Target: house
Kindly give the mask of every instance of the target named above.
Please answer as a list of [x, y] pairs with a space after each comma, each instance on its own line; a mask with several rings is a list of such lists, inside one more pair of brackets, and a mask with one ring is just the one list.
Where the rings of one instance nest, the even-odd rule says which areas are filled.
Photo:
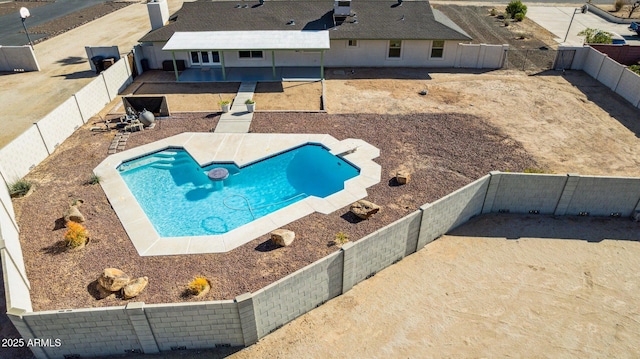
[[165, 68], [172, 63], [177, 75], [183, 67], [211, 71], [213, 79], [224, 80], [233, 68], [254, 69], [270, 69], [274, 79], [278, 68], [311, 69], [315, 77], [324, 78], [324, 67], [454, 67], [458, 43], [471, 41], [469, 35], [439, 11], [432, 8], [428, 1], [342, 0], [302, 0], [268, 1], [261, 0], [256, 2], [228, 1], [206, 1], [186, 2], [180, 10], [170, 17], [165, 25], [151, 31], [139, 40], [150, 68]]

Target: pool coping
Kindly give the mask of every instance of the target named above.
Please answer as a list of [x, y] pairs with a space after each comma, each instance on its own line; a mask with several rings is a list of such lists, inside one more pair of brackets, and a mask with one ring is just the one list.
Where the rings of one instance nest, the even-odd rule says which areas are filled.
[[[360, 139], [347, 139], [340, 141], [327, 134], [287, 134], [183, 133], [108, 156], [94, 170], [94, 174], [100, 177], [100, 183], [109, 201], [140, 256], [195, 254], [227, 252], [263, 235], [310, 214], [315, 212], [329, 214], [367, 196], [366, 189], [381, 181], [381, 166], [372, 160], [380, 155], [379, 149]], [[117, 167], [125, 161], [170, 148], [184, 148], [200, 166], [204, 167], [213, 162], [234, 162], [240, 167], [305, 144], [320, 144], [329, 149], [331, 153], [341, 157], [360, 169], [359, 175], [346, 181], [344, 189], [324, 198], [320, 198], [311, 196], [221, 235], [174, 237], [160, 237], [118, 172]]]

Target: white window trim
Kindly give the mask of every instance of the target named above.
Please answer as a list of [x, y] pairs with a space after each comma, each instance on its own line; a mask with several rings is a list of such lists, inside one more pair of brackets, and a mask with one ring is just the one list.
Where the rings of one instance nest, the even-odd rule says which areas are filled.
[[442, 49], [442, 56], [440, 57], [434, 57], [432, 56], [433, 48], [433, 41], [435, 40], [432, 40], [429, 47], [429, 58], [430, 60], [439, 61], [444, 61], [445, 58], [446, 42], [445, 40]]
[[[405, 40], [399, 40], [400, 42], [400, 56], [398, 57], [389, 57], [390, 44], [392, 40], [388, 40], [387, 42], [387, 46], [385, 51], [386, 53], [386, 60], [394, 61], [398, 61], [402, 60], [404, 51], [403, 52], [404, 44]], [[396, 41], [398, 40], [394, 40], [392, 41]]]
[[[216, 50], [208, 51], [192, 50], [188, 52], [189, 61], [192, 67], [193, 66], [203, 66], [208, 67], [213, 66], [213, 67], [222, 65], [221, 64], [221, 62], [213, 62], [213, 54], [214, 52], [218, 52], [219, 59], [222, 56], [219, 51], [214, 51]], [[201, 53], [203, 52], [208, 52], [209, 54], [210, 62], [204, 63], [202, 61], [202, 57]], [[191, 52], [197, 52], [198, 54], [198, 58], [199, 62], [193, 62], [192, 56]]]

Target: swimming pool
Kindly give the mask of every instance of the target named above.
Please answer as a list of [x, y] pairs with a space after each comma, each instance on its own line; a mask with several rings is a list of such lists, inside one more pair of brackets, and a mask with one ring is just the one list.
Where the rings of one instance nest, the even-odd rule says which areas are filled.
[[[306, 144], [241, 167], [231, 163], [212, 163], [202, 168], [183, 148], [170, 148], [135, 159], [123, 162], [118, 168], [121, 177], [161, 237], [180, 237], [224, 234], [310, 196], [324, 198], [344, 189], [344, 182], [359, 175], [360, 170], [342, 158], [331, 154], [327, 148], [318, 144]], [[222, 168], [228, 171], [228, 178], [219, 181], [210, 179], [207, 174], [215, 168]]]

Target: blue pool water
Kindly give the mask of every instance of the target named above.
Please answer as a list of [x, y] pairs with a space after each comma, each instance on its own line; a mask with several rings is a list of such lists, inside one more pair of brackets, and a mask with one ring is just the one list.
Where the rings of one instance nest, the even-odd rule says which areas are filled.
[[[120, 174], [161, 237], [170, 237], [212, 235], [225, 233], [309, 196], [325, 197], [343, 189], [345, 181], [358, 175], [359, 170], [344, 160], [331, 154], [321, 145], [307, 144], [241, 168], [229, 163], [214, 163], [202, 169], [184, 149], [168, 149], [126, 162], [119, 166]], [[211, 181], [207, 175], [209, 170], [221, 167], [227, 169], [230, 176], [223, 181]]]

